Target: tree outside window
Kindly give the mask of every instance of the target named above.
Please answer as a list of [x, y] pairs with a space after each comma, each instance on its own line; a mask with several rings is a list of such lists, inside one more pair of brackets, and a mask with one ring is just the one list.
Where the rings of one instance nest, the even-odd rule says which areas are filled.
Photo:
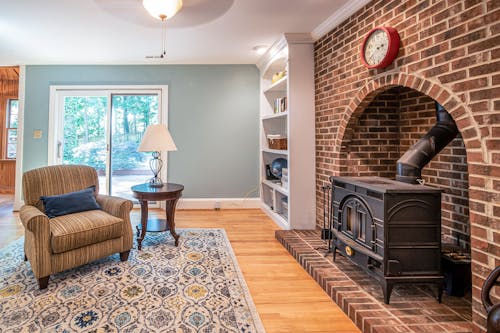
[[15, 99], [9, 99], [7, 105], [7, 109], [6, 116], [7, 114], [6, 125], [6, 133], [7, 137], [6, 144], [6, 159], [16, 159], [17, 139], [18, 115], [19, 100]]

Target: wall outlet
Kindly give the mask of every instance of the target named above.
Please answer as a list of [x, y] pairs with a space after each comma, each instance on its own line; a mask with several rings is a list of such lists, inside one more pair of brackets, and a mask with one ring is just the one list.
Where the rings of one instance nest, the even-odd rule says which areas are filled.
[[214, 206], [214, 210], [215, 210], [217, 211], [221, 209], [221, 205], [220, 201], [215, 201]]

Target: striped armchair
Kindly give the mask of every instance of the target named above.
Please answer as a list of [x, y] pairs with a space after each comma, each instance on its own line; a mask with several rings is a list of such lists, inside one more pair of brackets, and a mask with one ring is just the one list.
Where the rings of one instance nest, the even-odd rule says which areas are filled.
[[[46, 289], [51, 274], [57, 273], [115, 253], [120, 253], [120, 259], [126, 262], [133, 242], [133, 234], [130, 219], [130, 212], [133, 206], [130, 200], [110, 196], [98, 195], [98, 178], [96, 170], [92, 167], [80, 165], [62, 165], [44, 167], [28, 171], [23, 174], [23, 192], [25, 204], [20, 210], [20, 218], [25, 229], [25, 260], [29, 260], [40, 289]], [[43, 203], [39, 197], [57, 195], [81, 190], [95, 185], [96, 200], [103, 210], [92, 210], [49, 218], [45, 215]]]

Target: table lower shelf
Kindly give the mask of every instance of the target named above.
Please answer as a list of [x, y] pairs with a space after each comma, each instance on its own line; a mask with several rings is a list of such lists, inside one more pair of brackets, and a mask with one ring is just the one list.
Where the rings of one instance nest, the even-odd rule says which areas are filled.
[[[148, 218], [146, 231], [149, 232], [163, 232], [169, 230], [167, 220], [165, 219], [159, 219], [153, 218], [155, 219], [149, 219]], [[142, 224], [138, 224], [138, 230], [142, 230]]]

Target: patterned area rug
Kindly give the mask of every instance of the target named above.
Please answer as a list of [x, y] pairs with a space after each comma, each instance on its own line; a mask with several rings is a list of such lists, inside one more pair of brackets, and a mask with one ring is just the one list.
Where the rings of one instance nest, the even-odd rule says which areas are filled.
[[144, 240], [142, 251], [132, 249], [128, 262], [121, 262], [117, 254], [81, 267], [51, 276], [48, 288], [40, 292], [28, 262], [23, 262], [23, 238], [0, 250], [0, 332], [7, 332], [248, 332], [264, 332], [263, 328], [227, 237], [223, 229], [179, 229], [180, 238], [179, 247], [174, 247], [170, 233], [148, 233]]

